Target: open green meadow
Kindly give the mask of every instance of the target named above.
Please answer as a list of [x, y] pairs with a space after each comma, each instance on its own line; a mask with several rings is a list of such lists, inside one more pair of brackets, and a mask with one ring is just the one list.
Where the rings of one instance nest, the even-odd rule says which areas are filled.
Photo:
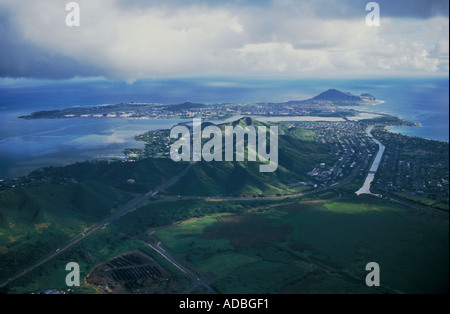
[[[261, 210], [240, 214], [223, 214], [194, 219], [157, 231], [155, 235], [172, 254], [205, 273], [213, 273], [210, 284], [222, 293], [384, 293], [388, 292], [413, 293], [433, 293], [448, 292], [448, 215], [432, 212], [420, 212], [369, 196], [348, 198], [333, 202], [300, 203], [267, 207]], [[381, 270], [381, 288], [370, 288], [365, 285], [365, 265], [370, 262], [378, 262]]]

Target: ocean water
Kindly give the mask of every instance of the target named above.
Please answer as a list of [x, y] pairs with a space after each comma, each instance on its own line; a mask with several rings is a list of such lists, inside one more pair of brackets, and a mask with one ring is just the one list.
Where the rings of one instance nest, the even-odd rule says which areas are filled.
[[367, 84], [367, 86], [361, 85], [361, 89], [367, 90], [378, 98], [385, 101], [385, 103], [363, 109], [365, 110], [390, 114], [411, 122], [419, 123], [421, 127], [391, 127], [390, 131], [407, 135], [448, 142], [449, 140], [449, 81], [447, 77], [446, 79], [436, 79], [420, 80], [416, 79], [402, 80], [390, 80], [388, 84]]
[[88, 80], [55, 82], [0, 80], [0, 179], [25, 175], [36, 168], [52, 165], [59, 166], [79, 161], [120, 157], [124, 148], [132, 147], [142, 147], [143, 143], [134, 141], [134, 136], [153, 129], [169, 128], [181, 120], [78, 119], [48, 120], [24, 120], [17, 117], [36, 111], [60, 109], [76, 106], [88, 106], [126, 102], [137, 102], [179, 104], [187, 101], [209, 103], [278, 102], [310, 98], [330, 88], [334, 88], [358, 94], [367, 92], [386, 102], [382, 104], [358, 109], [362, 110], [388, 113], [412, 122], [420, 123], [422, 127], [395, 128], [393, 131], [415, 136], [444, 141], [449, 141], [449, 78], [439, 79], [383, 79], [361, 80], [274, 80], [252, 79], [209, 79], [153, 80], [139, 81], [132, 84], [102, 80]]

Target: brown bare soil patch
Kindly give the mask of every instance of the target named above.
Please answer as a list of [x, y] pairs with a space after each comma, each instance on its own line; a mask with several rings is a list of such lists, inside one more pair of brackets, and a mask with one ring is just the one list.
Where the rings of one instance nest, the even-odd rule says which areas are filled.
[[95, 288], [98, 292], [108, 294], [159, 294], [174, 293], [178, 285], [176, 279], [165, 269], [152, 258], [139, 250], [134, 250], [122, 254], [111, 259], [103, 264], [97, 265], [85, 279], [88, 284]]
[[38, 233], [41, 234], [47, 229], [48, 229], [48, 228], [51, 224], [50, 222], [46, 222], [48, 223], [35, 224], [35, 228]]
[[238, 215], [236, 216], [229, 216], [221, 217], [219, 223], [206, 229], [203, 236], [210, 239], [228, 239], [234, 248], [239, 248], [252, 246], [265, 243], [279, 242], [284, 241], [287, 235], [293, 228], [289, 225], [273, 226], [273, 220], [260, 215]]

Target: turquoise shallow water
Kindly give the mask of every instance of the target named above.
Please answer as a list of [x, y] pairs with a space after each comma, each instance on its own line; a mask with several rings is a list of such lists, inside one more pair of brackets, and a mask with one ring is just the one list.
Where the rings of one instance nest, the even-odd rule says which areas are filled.
[[132, 85], [119, 82], [96, 81], [64, 82], [37, 82], [13, 83], [0, 80], [0, 179], [24, 175], [38, 167], [52, 165], [63, 165], [78, 161], [116, 157], [120, 156], [125, 147], [141, 147], [142, 143], [134, 141], [134, 136], [153, 129], [169, 128], [181, 120], [80, 119], [48, 120], [18, 120], [18, 116], [41, 110], [61, 109], [73, 106], [88, 106], [126, 102], [141, 102], [178, 104], [186, 101], [208, 103], [277, 102], [306, 99], [314, 96], [330, 88], [334, 88], [358, 94], [367, 92], [386, 102], [376, 106], [359, 108], [368, 111], [382, 112], [398, 116], [409, 121], [420, 123], [422, 127], [394, 129], [404, 134], [445, 141], [449, 140], [449, 80], [445, 79], [383, 79], [361, 80], [274, 80], [240, 79], [152, 80], [136, 82]]

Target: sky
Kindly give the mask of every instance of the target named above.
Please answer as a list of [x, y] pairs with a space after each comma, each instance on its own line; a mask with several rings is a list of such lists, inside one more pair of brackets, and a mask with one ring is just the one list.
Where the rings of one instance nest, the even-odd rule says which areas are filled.
[[0, 0], [0, 79], [17, 78], [45, 80], [61, 80], [98, 77], [131, 83], [141, 79], [192, 77], [255, 77], [288, 78], [328, 78], [449, 76], [449, 6], [447, 0], [379, 0], [380, 14], [380, 26], [369, 27], [366, 23], [366, 5], [371, 1], [353, 0], [127, 0], [78, 0], [80, 11], [80, 26], [67, 27], [65, 18], [70, 12], [66, 10], [67, 0]]

